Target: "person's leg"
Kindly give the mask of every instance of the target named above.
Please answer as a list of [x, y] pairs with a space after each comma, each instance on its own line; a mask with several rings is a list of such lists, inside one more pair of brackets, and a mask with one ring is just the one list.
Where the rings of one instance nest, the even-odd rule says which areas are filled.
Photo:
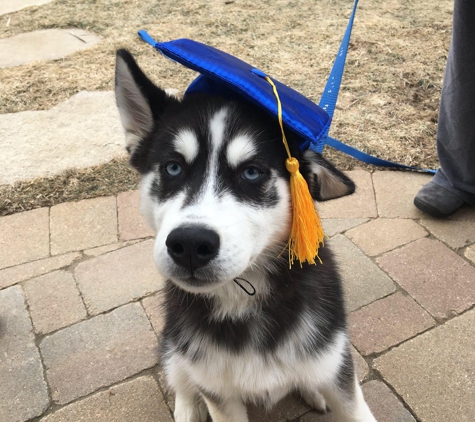
[[454, 9], [452, 38], [443, 85], [441, 98], [437, 136], [437, 149], [440, 163], [440, 167], [432, 181], [422, 188], [415, 198], [414, 202], [417, 207], [428, 213], [438, 217], [448, 216], [454, 212], [464, 203], [475, 204], [475, 50], [474, 46], [475, 34], [475, 0], [455, 0]]

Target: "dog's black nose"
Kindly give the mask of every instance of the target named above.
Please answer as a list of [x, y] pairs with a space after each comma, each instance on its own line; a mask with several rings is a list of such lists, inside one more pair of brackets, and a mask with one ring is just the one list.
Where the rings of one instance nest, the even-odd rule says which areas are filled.
[[171, 231], [166, 240], [166, 244], [168, 253], [178, 265], [186, 268], [192, 273], [197, 269], [204, 266], [218, 254], [220, 244], [220, 240], [219, 236], [216, 232], [206, 228], [198, 226], [192, 227], [180, 227]]

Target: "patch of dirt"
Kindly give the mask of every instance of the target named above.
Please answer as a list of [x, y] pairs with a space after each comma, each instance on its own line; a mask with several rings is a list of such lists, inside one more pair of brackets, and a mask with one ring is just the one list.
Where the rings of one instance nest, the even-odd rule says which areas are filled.
[[[92, 48], [56, 61], [40, 62], [8, 69], [0, 69], [0, 113], [48, 109], [82, 90], [112, 90], [115, 50], [121, 47], [129, 48], [150, 77], [164, 88], [176, 88], [183, 92], [197, 74], [163, 58], [136, 36], [137, 29], [146, 29], [155, 39], [163, 41], [186, 37], [212, 45], [239, 57], [296, 89], [314, 101], [318, 102], [345, 29], [353, 0], [265, 0], [258, 2], [251, 0], [190, 0], [57, 0], [46, 5], [26, 9], [0, 18], [0, 39], [28, 31], [51, 28], [81, 28], [97, 33], [104, 38], [103, 42]], [[365, 0], [359, 4], [339, 101], [330, 134], [346, 143], [382, 158], [422, 167], [438, 167], [435, 139], [439, 98], [450, 39], [453, 0]], [[344, 169], [350, 169], [359, 163], [328, 148], [324, 154]]]

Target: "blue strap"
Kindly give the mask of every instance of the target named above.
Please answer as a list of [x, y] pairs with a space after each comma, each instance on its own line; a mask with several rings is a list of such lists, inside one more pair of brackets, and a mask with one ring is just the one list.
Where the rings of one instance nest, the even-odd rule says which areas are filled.
[[341, 151], [361, 161], [372, 165], [390, 167], [408, 170], [423, 172], [434, 174], [436, 173], [436, 170], [430, 169], [423, 169], [411, 166], [401, 164], [385, 160], [379, 158], [363, 152], [355, 148], [341, 142], [331, 137], [327, 136], [326, 141], [325, 139], [326, 144], [333, 148]]
[[[343, 38], [339, 50], [319, 104], [331, 117], [333, 117], [341, 83], [343, 73], [356, 10], [359, 0], [355, 0], [352, 12]], [[424, 172], [435, 174], [437, 170], [429, 169], [423, 169], [411, 166], [404, 165], [381, 159], [361, 151], [333, 138], [328, 135], [329, 127], [324, 136], [324, 142], [318, 149], [310, 147], [320, 153], [322, 152], [323, 148], [326, 144], [351, 156], [363, 162], [374, 165]]]
[[321, 98], [319, 104], [332, 118], [333, 116], [338, 96], [345, 65], [348, 48], [352, 30], [356, 9], [358, 4], [358, 0], [355, 0], [354, 3], [352, 12], [336, 58]]
[[144, 30], [139, 30], [138, 33], [141, 39], [154, 47], [158, 43]]

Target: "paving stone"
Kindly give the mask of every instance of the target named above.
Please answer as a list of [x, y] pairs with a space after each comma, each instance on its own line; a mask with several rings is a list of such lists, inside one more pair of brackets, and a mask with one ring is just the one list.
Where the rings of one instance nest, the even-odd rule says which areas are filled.
[[138, 190], [120, 193], [117, 197], [118, 216], [119, 238], [122, 240], [129, 240], [148, 237], [154, 235], [154, 233], [147, 225], [144, 219], [140, 213], [140, 191]]
[[372, 303], [363, 308], [351, 313], [349, 317], [349, 325], [350, 335], [353, 343], [360, 352], [364, 355], [368, 355], [374, 353], [379, 353], [434, 326], [435, 322], [432, 317], [411, 298], [403, 295], [402, 293], [395, 293], [395, 294]]
[[139, 242], [141, 240], [136, 240], [134, 241], [118, 242], [90, 249], [84, 250], [83, 252], [85, 255], [92, 256], [96, 257], [110, 252], [113, 251], [124, 248], [124, 247], [132, 245]]
[[439, 220], [421, 220], [420, 223], [429, 230], [429, 232], [439, 239], [453, 248], [461, 248], [475, 243], [475, 221], [461, 221]]
[[69, 169], [84, 168], [108, 162], [114, 158], [125, 155], [124, 136], [113, 92], [88, 92], [84, 91], [75, 95], [68, 100], [47, 111], [29, 111], [7, 114], [0, 114], [0, 158], [0, 184], [9, 184], [17, 181], [55, 175]]
[[172, 391], [167, 382], [165, 376], [161, 363], [160, 362], [155, 371], [158, 381], [166, 403], [173, 413], [175, 406], [175, 393]]
[[43, 422], [115, 422], [173, 422], [170, 412], [154, 379], [148, 375], [112, 387], [106, 390], [69, 405], [40, 420]]
[[410, 172], [390, 171], [376, 171], [373, 175], [373, 179], [379, 216], [387, 218], [424, 218], [425, 214], [414, 206], [413, 201], [415, 196], [423, 185], [430, 181], [432, 176], [428, 175]]
[[475, 304], [475, 268], [451, 250], [436, 240], [424, 238], [405, 246], [398, 250], [388, 253], [377, 259], [380, 266], [422, 306], [434, 317], [445, 318], [463, 311]]
[[351, 347], [351, 351], [359, 383], [360, 382], [361, 382], [365, 379], [369, 372], [369, 367], [365, 360], [364, 359], [352, 345]]
[[165, 317], [163, 309], [163, 297], [160, 293], [146, 298], [142, 299], [142, 304], [153, 327], [156, 333], [159, 335], [164, 327], [165, 321]]
[[[378, 422], [416, 422], [410, 413], [385, 384], [379, 381], [371, 381], [364, 384], [362, 388], [365, 399], [373, 414]], [[338, 422], [333, 416], [331, 412], [323, 415], [316, 412], [311, 412], [298, 419], [299, 422]]]
[[346, 234], [364, 253], [370, 256], [375, 256], [416, 240], [429, 234], [423, 228], [412, 220], [404, 219], [389, 219], [379, 218], [359, 226], [348, 231]]
[[411, 408], [422, 422], [445, 422], [449, 421], [468, 422], [475, 420], [475, 315], [475, 309], [462, 315], [395, 348], [374, 361], [375, 367]]
[[77, 202], [69, 202], [57, 205], [52, 207], [50, 213], [51, 239], [51, 251], [53, 255], [73, 251], [94, 247], [115, 242], [117, 241], [117, 219], [116, 202], [115, 197], [110, 196], [84, 200]]
[[148, 240], [89, 260], [81, 263], [76, 267], [75, 276], [80, 290], [90, 313], [95, 314], [100, 313], [158, 291], [163, 285], [163, 280], [157, 270], [153, 261], [153, 240]]
[[26, 282], [24, 288], [27, 299], [32, 320], [36, 332], [40, 334], [45, 334], [59, 329], [75, 323], [87, 317], [86, 309], [81, 299], [74, 280], [72, 274], [64, 271], [55, 271], [55, 272], [35, 278]]
[[458, 211], [448, 218], [449, 220], [458, 221], [470, 221], [475, 222], [475, 206], [471, 206], [467, 204], [464, 204]]
[[352, 228], [360, 225], [368, 221], [368, 218], [357, 218], [353, 219], [322, 219], [322, 222], [325, 234], [329, 237], [331, 237], [337, 234], [342, 233]]
[[349, 312], [368, 304], [395, 291], [395, 286], [391, 279], [359, 249], [349, 240], [342, 235], [337, 235], [328, 242], [331, 247], [339, 266], [343, 282], [346, 301], [346, 309]]
[[475, 245], [472, 245], [466, 249], [464, 254], [467, 259], [469, 259], [475, 266]]
[[28, 7], [33, 6], [43, 5], [49, 3], [54, 0], [3, 0], [0, 4], [0, 16], [6, 14], [14, 12]]
[[298, 422], [339, 422], [334, 419], [332, 413], [330, 412], [323, 415], [317, 412], [313, 411], [311, 411], [298, 419]]
[[16, 35], [9, 38], [0, 39], [0, 68], [7, 68], [22, 65], [41, 60], [54, 60], [59, 59], [81, 50], [87, 49], [97, 44], [101, 41], [101, 37], [84, 30], [78, 29], [46, 29]]
[[46, 368], [46, 373], [52, 396], [54, 401], [60, 404], [64, 404], [95, 391], [100, 388], [116, 383], [158, 363], [158, 343], [157, 338], [140, 304], [135, 303], [124, 306], [104, 315], [100, 315], [66, 328], [47, 337], [40, 344], [41, 351]]
[[0, 269], [47, 257], [49, 254], [49, 211], [46, 207], [34, 210], [3, 217], [0, 217]]
[[61, 255], [36, 261], [0, 270], [0, 289], [4, 288], [22, 281], [45, 274], [51, 271], [65, 267], [71, 264], [76, 259], [80, 257], [80, 253], [70, 253]]
[[5, 422], [25, 421], [43, 413], [49, 405], [47, 388], [43, 375], [43, 369], [38, 351], [36, 347], [30, 319], [24, 303], [22, 292], [20, 286], [14, 286], [0, 291], [0, 421]]
[[285, 422], [289, 420], [292, 420], [309, 411], [309, 407], [307, 405], [297, 394], [289, 395], [276, 404], [269, 412], [262, 406], [254, 406], [252, 405], [248, 406], [248, 414], [250, 422]]
[[411, 414], [385, 384], [379, 381], [373, 380], [363, 385], [362, 389], [365, 399], [373, 414], [378, 422], [416, 422], [414, 418]]
[[354, 218], [377, 217], [376, 207], [371, 176], [369, 172], [362, 170], [354, 170], [346, 173], [355, 183], [357, 187], [355, 194], [325, 202], [320, 202], [317, 206], [319, 213], [322, 218], [332, 218], [347, 219]]

